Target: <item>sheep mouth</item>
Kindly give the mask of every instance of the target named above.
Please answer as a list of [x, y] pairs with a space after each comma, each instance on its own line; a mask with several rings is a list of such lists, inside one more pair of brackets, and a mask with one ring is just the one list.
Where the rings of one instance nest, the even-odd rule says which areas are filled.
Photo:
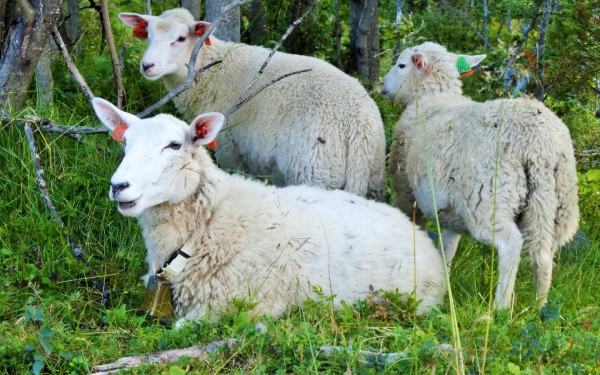
[[129, 209], [134, 207], [136, 205], [140, 198], [137, 198], [137, 199], [130, 201], [119, 201], [118, 203], [118, 207], [123, 210]]

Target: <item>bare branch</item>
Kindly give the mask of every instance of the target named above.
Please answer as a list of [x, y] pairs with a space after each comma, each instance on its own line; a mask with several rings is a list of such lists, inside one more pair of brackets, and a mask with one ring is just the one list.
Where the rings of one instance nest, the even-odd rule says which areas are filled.
[[217, 60], [207, 65], [196, 71], [190, 75], [188, 73], [188, 78], [178, 87], [170, 91], [165, 96], [155, 103], [141, 112], [139, 112], [136, 116], [141, 118], [145, 117], [168, 102], [173, 98], [189, 88], [192, 84], [196, 75], [222, 62], [221, 60]]
[[34, 17], [34, 12], [27, 0], [17, 0], [17, 2], [21, 9], [24, 19], [28, 22], [29, 22], [33, 21]]
[[[242, 101], [247, 93], [255, 84], [262, 74], [263, 74], [266, 67], [277, 50], [283, 43], [288, 37], [298, 24], [303, 21], [306, 16], [322, 1], [318, 0], [300, 17], [291, 24], [283, 35], [279, 41], [271, 50], [267, 58], [263, 63], [263, 64], [250, 83], [244, 89], [240, 95], [237, 101], [228, 109], [227, 114], [233, 108], [239, 108], [238, 103]], [[231, 113], [232, 113], [236, 110], [232, 110]]]
[[[28, 140], [30, 151], [32, 155], [38, 183], [45, 204], [51, 213], [55, 220], [61, 227], [65, 227], [64, 222], [54, 206], [48, 192], [47, 185], [45, 180], [40, 157], [35, 144], [35, 140], [31, 121], [28, 120], [23, 122], [25, 133]], [[110, 291], [104, 284], [99, 281], [95, 272], [91, 268], [88, 272], [88, 276], [95, 288], [102, 293], [101, 305], [105, 308], [108, 307]], [[81, 248], [75, 245], [74, 241], [67, 235], [67, 240], [75, 257], [80, 261], [85, 269], [89, 269], [89, 265], [85, 260], [83, 256], [83, 252]]]
[[269, 86], [283, 79], [293, 75], [312, 71], [312, 69], [304, 69], [302, 70], [294, 71], [280, 76], [271, 80], [254, 92], [243, 99], [239, 98], [224, 114], [226, 118], [236, 111], [242, 106], [249, 101], [255, 96]]
[[251, 0], [238, 0], [233, 2], [228, 5], [221, 8], [221, 14], [227, 13], [236, 7], [238, 7], [250, 2]]
[[42, 197], [46, 206], [49, 210], [57, 223], [62, 227], [64, 227], [64, 223], [62, 219], [56, 210], [48, 193], [47, 186], [44, 175], [39, 154], [35, 145], [35, 141], [32, 128], [30, 122], [27, 121], [23, 123], [26, 136], [28, 140], [29, 144], [29, 148], [33, 158], [34, 166], [36, 170], [36, 176], [40, 190], [42, 194]]
[[164, 363], [174, 362], [183, 357], [204, 359], [210, 354], [215, 352], [223, 347], [229, 347], [234, 344], [235, 340], [224, 340], [210, 343], [207, 345], [194, 346], [186, 348], [176, 349], [146, 355], [125, 357], [119, 359], [112, 363], [101, 365], [93, 366], [91, 375], [103, 375], [116, 373], [126, 368], [134, 368], [143, 364]]
[[503, 78], [506, 73], [513, 65], [523, 47], [526, 43], [528, 35], [536, 24], [539, 13], [540, 0], [536, 0], [534, 4], [534, 9], [531, 22], [528, 26], [522, 29], [521, 38], [521, 43], [519, 44], [515, 43], [515, 45], [513, 48], [513, 53], [510, 58], [502, 75]]
[[101, 10], [101, 19], [104, 26], [105, 39], [109, 47], [111, 57], [113, 66], [113, 72], [117, 88], [117, 104], [118, 108], [122, 109], [125, 103], [125, 90], [123, 86], [121, 71], [113, 36], [110, 21], [107, 0], [100, 0]]
[[60, 35], [60, 34], [56, 27], [54, 27], [52, 33], [55, 42], [68, 68], [76, 82], [82, 91], [87, 100], [91, 102], [94, 96], [94, 95], [75, 65], [74, 64]]

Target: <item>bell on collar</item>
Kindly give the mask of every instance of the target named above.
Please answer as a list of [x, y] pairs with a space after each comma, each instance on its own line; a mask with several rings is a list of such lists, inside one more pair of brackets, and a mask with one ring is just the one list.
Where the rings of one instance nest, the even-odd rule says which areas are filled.
[[141, 310], [151, 317], [157, 319], [162, 325], [171, 326], [175, 317], [173, 306], [172, 288], [170, 282], [161, 276], [151, 275], [148, 282], [142, 303]]

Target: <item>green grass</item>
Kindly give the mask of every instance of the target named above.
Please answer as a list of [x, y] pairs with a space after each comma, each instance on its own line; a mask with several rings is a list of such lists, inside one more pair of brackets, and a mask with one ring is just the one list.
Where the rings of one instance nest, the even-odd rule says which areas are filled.
[[[176, 364], [140, 367], [133, 373], [332, 373], [412, 373], [456, 373], [454, 353], [442, 349], [453, 340], [452, 321], [448, 304], [425, 316], [414, 316], [412, 307], [401, 304], [396, 294], [375, 292], [369, 300], [332, 310], [328, 298], [315, 294], [314, 300], [293, 308], [280, 319], [251, 316], [243, 305], [233, 314], [214, 324], [203, 322], [176, 330], [166, 328], [136, 313], [145, 289], [140, 278], [146, 271], [144, 244], [135, 220], [122, 217], [108, 199], [108, 182], [122, 155], [121, 146], [104, 135], [86, 136], [82, 143], [54, 134], [36, 133], [36, 143], [40, 152], [50, 195], [66, 226], [59, 226], [43, 204], [24, 131], [18, 122], [2, 125], [0, 144], [0, 335], [0, 373], [87, 373], [95, 365], [111, 362], [121, 357], [233, 339], [235, 344], [217, 351], [204, 360], [185, 359]], [[600, 234], [595, 224], [600, 218], [598, 211], [584, 210], [580, 237], [557, 254], [549, 305], [541, 311], [535, 310], [531, 269], [525, 256], [518, 274], [514, 310], [491, 314], [488, 304], [496, 271], [490, 248], [464, 237], [452, 266], [451, 281], [466, 373], [513, 374], [545, 373], [600, 374]], [[106, 311], [100, 306], [101, 294], [93, 288], [86, 268], [73, 256], [66, 237], [71, 236], [82, 248], [88, 265], [111, 290], [110, 306]], [[65, 106], [46, 115], [63, 124], [97, 125], [86, 102], [69, 109]], [[582, 207], [598, 205], [595, 182], [581, 179], [586, 192], [581, 201]], [[379, 353], [405, 353], [388, 364], [385, 356], [363, 356], [361, 350]], [[325, 355], [319, 350], [323, 346], [336, 346], [344, 349]], [[393, 116], [384, 114], [388, 128]]]
[[[0, 369], [13, 373], [24, 373], [44, 367], [44, 371], [59, 373], [79, 373], [89, 371], [93, 365], [110, 362], [120, 357], [207, 343], [228, 338], [236, 339], [236, 344], [213, 355], [207, 360], [185, 360], [179, 364], [140, 368], [138, 373], [175, 373], [179, 371], [239, 373], [341, 373], [348, 370], [354, 373], [442, 373], [455, 371], [452, 353], [440, 351], [438, 345], [452, 342], [452, 328], [448, 305], [422, 318], [402, 313], [391, 295], [379, 301], [350, 306], [331, 312], [327, 299], [314, 296], [316, 300], [294, 308], [282, 318], [252, 317], [245, 311], [223, 319], [216, 325], [204, 323], [174, 331], [149, 321], [136, 313], [144, 289], [139, 277], [145, 273], [144, 247], [135, 221], [121, 217], [107, 199], [108, 181], [120, 158], [121, 147], [102, 135], [86, 137], [82, 144], [56, 135], [36, 133], [36, 141], [41, 154], [50, 194], [67, 227], [60, 228], [42, 202], [23, 129], [16, 123], [4, 126], [0, 147], [3, 156], [0, 181], [3, 219], [0, 228], [1, 277], [0, 308]], [[462, 341], [464, 361], [468, 372], [480, 372], [483, 348], [487, 344], [486, 373], [600, 373], [600, 308], [596, 299], [600, 294], [600, 255], [597, 234], [582, 228], [588, 235], [557, 255], [550, 306], [540, 313], [532, 307], [534, 298], [529, 265], [525, 259], [519, 271], [514, 311], [493, 315], [488, 342], [484, 343], [490, 285], [493, 281], [490, 249], [465, 237], [453, 265], [451, 278]], [[87, 270], [74, 258], [66, 241], [67, 234], [83, 246], [85, 257], [91, 267], [112, 291], [109, 311], [102, 311], [99, 294], [86, 279]], [[407, 357], [387, 365], [384, 357], [360, 357], [359, 350], [389, 353], [403, 352]], [[325, 356], [317, 350], [323, 345], [339, 346], [347, 350]], [[256, 329], [258, 321], [267, 329]]]

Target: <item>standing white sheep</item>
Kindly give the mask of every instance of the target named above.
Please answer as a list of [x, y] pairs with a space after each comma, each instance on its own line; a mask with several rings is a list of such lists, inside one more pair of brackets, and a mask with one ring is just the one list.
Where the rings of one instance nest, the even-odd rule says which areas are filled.
[[[276, 52], [255, 87], [260, 87], [273, 79], [297, 70], [312, 69], [308, 72], [288, 77], [268, 87], [229, 117], [228, 122], [231, 134], [224, 132], [218, 138], [218, 148], [215, 155], [222, 167], [248, 169], [252, 174], [281, 176], [272, 180], [279, 185], [292, 185], [303, 184], [323, 187], [327, 189], [342, 189], [363, 196], [380, 199], [384, 191], [385, 151], [385, 137], [381, 117], [377, 106], [359, 82], [326, 62], [315, 58]], [[199, 52], [196, 68], [202, 67], [219, 60], [224, 62], [198, 75], [193, 87], [174, 98], [174, 104], [188, 122], [201, 112], [213, 111], [224, 112], [233, 104], [261, 67], [271, 51], [261, 47], [225, 42], [211, 36]], [[197, 40], [211, 24], [204, 22], [195, 22], [188, 10], [177, 8], [165, 12], [158, 17], [131, 13], [120, 13], [119, 18], [134, 29], [134, 35], [148, 38], [148, 47], [141, 62], [141, 72], [147, 79], [154, 80], [161, 78], [168, 90], [174, 89], [186, 80], [190, 56]]]
[[424, 232], [414, 229], [407, 217], [395, 208], [342, 191], [328, 191], [310, 186], [273, 187], [236, 175], [230, 175], [216, 167], [203, 147], [215, 138], [225, 119], [220, 113], [203, 114], [194, 119], [190, 126], [172, 116], [163, 114], [147, 119], [140, 119], [96, 97], [93, 106], [99, 119], [112, 130], [123, 121], [128, 127], [123, 136], [126, 142], [124, 159], [111, 179], [110, 198], [118, 202], [118, 209], [123, 215], [137, 217], [146, 243], [149, 276], [179, 249], [191, 256], [180, 273], [171, 277], [177, 314], [188, 319], [201, 319], [210, 310], [215, 318], [225, 311], [232, 297], [256, 302], [255, 312], [279, 315], [291, 304], [300, 302], [312, 294], [312, 287], [321, 288], [324, 293], [336, 296], [335, 301], [365, 298], [371, 284], [374, 288], [409, 293], [416, 291], [416, 298], [422, 300], [417, 312], [422, 312], [443, 302], [446, 286], [441, 255]]
[[551, 282], [553, 256], [556, 250], [572, 238], [577, 229], [579, 214], [577, 192], [577, 179], [573, 147], [568, 129], [561, 120], [540, 102], [523, 98], [495, 100], [478, 103], [462, 95], [459, 69], [466, 64], [467, 71], [480, 62], [486, 55], [470, 56], [453, 54], [438, 44], [428, 42], [402, 51], [395, 65], [384, 78], [382, 91], [386, 97], [406, 106], [396, 128], [391, 151], [389, 169], [393, 176], [393, 188], [397, 196], [398, 205], [404, 212], [411, 212], [414, 200], [426, 217], [433, 219], [436, 213], [445, 229], [443, 237], [447, 262], [454, 256], [461, 233], [470, 233], [475, 239], [497, 246], [499, 261], [499, 278], [494, 301], [495, 308], [505, 308], [511, 305], [521, 248], [528, 249], [531, 258], [537, 295], [540, 303], [545, 303]]

